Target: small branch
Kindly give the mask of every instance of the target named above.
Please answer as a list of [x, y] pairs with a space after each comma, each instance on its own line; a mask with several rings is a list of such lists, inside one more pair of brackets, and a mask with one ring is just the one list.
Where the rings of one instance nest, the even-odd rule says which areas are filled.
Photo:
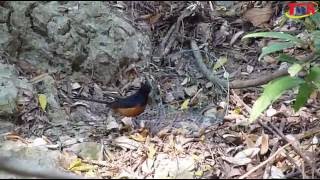
[[172, 26], [161, 43], [160, 45], [161, 51], [161, 57], [163, 57], [167, 55], [171, 49], [175, 41], [179, 34], [180, 29], [183, 23], [183, 19], [186, 17], [190, 16], [195, 10], [197, 7], [197, 5], [191, 5], [184, 10], [178, 18], [177, 22]]
[[247, 177], [254, 172], [266, 164], [270, 161], [285, 148], [291, 144], [289, 143], [280, 148], [266, 160], [255, 167], [251, 169], [246, 173], [243, 175], [239, 177], [239, 179], [243, 179]]
[[28, 161], [15, 159], [3, 156], [0, 156], [0, 170], [22, 176], [35, 177], [41, 178], [58, 179], [83, 179], [83, 177], [71, 174], [72, 173], [65, 173], [61, 171], [58, 171], [54, 169], [49, 169], [43, 168], [39, 166], [31, 164]]
[[[292, 144], [292, 148], [299, 156], [303, 157], [302, 158], [310, 167], [315, 169], [314, 166], [314, 165], [311, 160], [304, 155], [299, 148], [293, 145]], [[290, 140], [276, 127], [271, 123], [269, 123], [271, 127], [275, 130], [278, 135], [279, 136], [284, 140], [287, 142], [290, 142]], [[320, 172], [317, 170], [315, 170], [316, 175], [319, 177], [320, 177]]]
[[230, 83], [230, 88], [233, 89], [238, 89], [242, 88], [253, 87], [265, 84], [272, 80], [283, 76], [288, 75], [287, 69], [282, 69], [284, 70], [279, 70], [273, 73], [266, 75], [264, 75], [260, 77], [255, 79], [245, 80], [235, 80]]
[[[288, 75], [287, 69], [283, 69], [277, 71], [270, 74], [264, 75], [260, 77], [255, 79], [245, 80], [235, 80], [231, 82], [230, 83], [229, 87], [231, 88], [229, 89], [238, 89], [250, 87], [253, 87], [265, 84], [272, 80], [283, 76]], [[191, 47], [197, 64], [200, 69], [200, 70], [205, 76], [208, 80], [225, 88], [227, 88], [228, 83], [224, 80], [222, 80], [215, 76], [207, 67], [204, 63], [203, 60], [202, 56], [196, 43], [195, 40], [191, 40]]]
[[213, 75], [203, 62], [203, 59], [201, 54], [199, 50], [199, 48], [194, 40], [191, 40], [191, 47], [193, 51], [194, 57], [195, 55], [196, 62], [198, 66], [202, 72], [206, 77], [206, 78], [212, 82], [217, 85], [222, 86], [225, 88], [227, 87], [227, 82], [220, 79]]

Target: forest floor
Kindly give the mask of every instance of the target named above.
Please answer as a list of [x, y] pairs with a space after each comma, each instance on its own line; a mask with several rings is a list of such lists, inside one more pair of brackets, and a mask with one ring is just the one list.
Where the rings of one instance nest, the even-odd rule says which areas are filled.
[[[147, 68], [143, 69], [157, 84], [156, 91], [163, 106], [147, 109], [145, 113], [133, 120], [139, 124], [140, 128], [136, 129], [129, 118], [122, 118], [121, 121], [124, 125], [119, 132], [114, 132], [109, 123], [101, 125], [94, 124], [88, 130], [91, 142], [102, 143], [102, 146], [94, 146], [99, 160], [89, 160], [82, 157], [72, 165], [65, 163], [66, 169], [88, 177], [111, 178], [225, 178], [320, 178], [319, 137], [320, 132], [319, 107], [319, 94], [312, 94], [305, 107], [294, 113], [292, 106], [297, 91], [290, 91], [284, 94], [275, 102], [253, 123], [247, 124], [253, 105], [264, 90], [258, 80], [286, 67], [287, 63], [281, 63], [272, 55], [268, 55], [258, 61], [262, 48], [272, 41], [268, 39], [240, 39], [245, 35], [252, 32], [279, 31], [289, 32], [296, 35], [304, 31], [304, 27], [296, 23], [288, 22], [280, 26], [279, 21], [284, 15], [284, 2], [249, 1], [245, 2], [228, 1], [204, 2], [120, 2], [106, 2], [109, 7], [121, 10], [128, 17], [128, 21], [141, 31], [149, 30], [153, 48], [152, 58]], [[214, 76], [229, 83], [227, 88], [220, 86], [218, 81], [209, 78], [198, 61], [202, 61]], [[254, 78], [257, 83], [239, 88], [234, 85], [235, 81], [243, 82]], [[211, 116], [209, 125], [199, 121], [204, 115]], [[164, 111], [163, 116], [158, 115], [160, 111]], [[125, 71], [132, 73], [134, 68]], [[167, 109], [172, 108], [176, 110], [171, 112]], [[197, 46], [192, 46], [192, 42], [196, 42]]]

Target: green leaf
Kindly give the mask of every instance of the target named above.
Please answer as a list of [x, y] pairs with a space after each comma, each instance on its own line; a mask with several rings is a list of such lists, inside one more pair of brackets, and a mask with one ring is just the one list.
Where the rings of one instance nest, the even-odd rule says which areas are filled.
[[267, 84], [262, 95], [260, 96], [254, 104], [250, 116], [249, 120], [250, 122], [251, 123], [256, 120], [265, 109], [272, 103], [277, 99], [287, 90], [295, 87], [304, 82], [302, 79], [295, 77], [285, 76], [274, 80]]
[[295, 43], [289, 42], [285, 42], [281, 43], [275, 43], [268, 46], [262, 48], [262, 52], [261, 55], [260, 55], [258, 60], [260, 61], [262, 57], [268, 54], [275, 52], [280, 51], [284, 49], [290, 48], [295, 46]]
[[314, 90], [314, 88], [308, 83], [304, 83], [300, 85], [298, 94], [296, 98], [296, 100], [293, 106], [295, 112], [296, 112], [303, 106], [304, 106], [310, 96]]
[[289, 75], [293, 77], [294, 76], [300, 71], [301, 71], [303, 67], [299, 64], [294, 64], [288, 68], [288, 73], [291, 74]]
[[306, 76], [306, 80], [310, 82], [313, 81], [320, 81], [320, 67], [314, 66], [312, 68], [311, 66], [310, 73]]
[[253, 37], [255, 38], [256, 37], [263, 37], [276, 38], [281, 39], [286, 41], [290, 41], [296, 43], [301, 43], [302, 45], [303, 41], [298, 38], [287, 33], [277, 32], [257, 32], [259, 33], [254, 33], [246, 35], [241, 39]]
[[313, 31], [316, 30], [317, 27], [315, 26], [317, 26], [314, 21], [313, 21], [308, 17], [309, 18], [305, 18], [304, 23], [303, 23], [307, 30], [308, 29], [309, 31]]
[[320, 68], [316, 66], [314, 66], [310, 69], [310, 73], [306, 76], [306, 81], [311, 83], [315, 85], [319, 90], [320, 88]]
[[320, 31], [316, 31], [312, 32], [312, 35], [313, 45], [315, 49], [316, 54], [320, 54]]
[[317, 24], [317, 28], [320, 29], [320, 13], [318, 12], [317, 11], [314, 15], [310, 16], [309, 16], [311, 20], [315, 23], [316, 26]]
[[40, 104], [40, 108], [41, 107], [43, 111], [45, 111], [47, 104], [47, 99], [46, 95], [42, 94], [38, 94], [38, 99]]
[[285, 54], [281, 54], [278, 58], [277, 56], [277, 60], [282, 62], [286, 62], [292, 64], [296, 63], [301, 64], [301, 62], [295, 58], [291, 56]]

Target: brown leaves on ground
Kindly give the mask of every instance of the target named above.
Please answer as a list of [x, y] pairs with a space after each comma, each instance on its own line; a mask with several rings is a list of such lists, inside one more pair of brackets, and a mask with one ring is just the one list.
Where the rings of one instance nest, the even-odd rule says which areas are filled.
[[269, 21], [272, 16], [272, 12], [273, 13], [271, 5], [269, 5], [263, 8], [255, 8], [249, 9], [249, 10], [245, 12], [244, 17], [250, 21], [254, 26], [259, 27], [263, 26], [264, 25]]

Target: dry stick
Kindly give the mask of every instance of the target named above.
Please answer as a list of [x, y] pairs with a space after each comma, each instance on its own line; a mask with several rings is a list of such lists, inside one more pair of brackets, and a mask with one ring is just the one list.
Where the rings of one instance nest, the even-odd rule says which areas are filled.
[[49, 169], [43, 168], [35, 164], [35, 165], [30, 164], [30, 162], [23, 160], [14, 159], [9, 157], [1, 156], [0, 157], [0, 170], [18, 175], [32, 177], [46, 178], [53, 179], [83, 179], [83, 177], [67, 173], [61, 172], [63, 171], [58, 171], [54, 169]]
[[172, 26], [161, 43], [160, 45], [161, 51], [161, 57], [162, 57], [166, 56], [169, 52], [171, 48], [172, 47], [175, 40], [179, 34], [179, 31], [182, 24], [183, 19], [191, 15], [195, 9], [186, 8], [178, 18], [177, 22]]
[[[274, 130], [268, 126], [263, 123], [259, 118], [257, 121], [259, 125], [260, 125], [264, 128], [268, 130], [274, 134], [279, 136], [287, 142], [289, 143], [288, 139], [282, 134], [284, 136], [281, 136], [281, 134], [277, 133], [276, 129]], [[236, 101], [237, 101], [244, 106], [247, 112], [249, 113], [251, 112], [251, 108], [246, 104], [245, 104], [239, 96], [232, 90], [233, 95]], [[305, 156], [302, 156], [301, 155], [304, 155], [301, 153], [300, 155], [298, 149], [295, 149], [294, 145], [293, 147], [294, 151], [299, 154], [300, 156], [303, 157]], [[307, 162], [309, 165], [313, 165], [311, 164]], [[300, 169], [299, 170], [300, 172]]]
[[292, 143], [289, 143], [280, 148], [266, 160], [265, 161], [261, 163], [257, 166], [251, 169], [246, 173], [243, 175], [239, 177], [239, 179], [243, 179], [247, 177], [254, 172], [266, 164], [275, 157], [278, 153], [291, 144]]
[[[292, 146], [293, 150], [302, 157], [307, 164], [311, 167], [315, 169], [315, 168], [312, 162], [303, 154], [299, 148], [293, 145]], [[278, 128], [273, 125], [274, 124], [269, 123], [272, 128], [276, 131], [279, 136], [287, 142], [291, 142], [290, 141]], [[317, 170], [315, 170], [316, 175], [319, 177], [320, 177], [320, 172]]]
[[161, 57], [165, 56], [168, 52], [168, 49], [169, 51], [176, 37], [174, 35], [176, 34], [174, 33], [177, 28], [177, 23], [175, 23], [169, 30], [168, 32], [162, 41], [160, 45], [161, 51]]
[[236, 80], [231, 82], [230, 84], [230, 88], [235, 89], [245, 88], [249, 87], [253, 87], [265, 84], [272, 80], [283, 76], [288, 75], [288, 69], [281, 69], [283, 70], [279, 70], [271, 74], [265, 75], [260, 77], [260, 78], [248, 80]]
[[[279, 70], [273, 73], [262, 76], [260, 78], [248, 80], [237, 80], [230, 82], [230, 86], [229, 84], [230, 89], [238, 89], [242, 88], [253, 87], [265, 84], [272, 80], [282, 76], [288, 75], [287, 69], [282, 69], [284, 70]], [[227, 86], [227, 82], [216, 77], [206, 66], [203, 61], [203, 59], [199, 50], [199, 48], [194, 40], [191, 40], [191, 47], [196, 60], [196, 62], [200, 69], [207, 79], [214, 83], [224, 87], [225, 89]]]
[[222, 80], [218, 78], [212, 73], [210, 71], [203, 62], [203, 59], [201, 54], [199, 50], [199, 48], [194, 40], [191, 40], [191, 47], [193, 51], [194, 56], [196, 60], [196, 62], [198, 66], [202, 72], [206, 77], [207, 79], [211, 81], [215, 84], [220, 86], [227, 87], [227, 82]]
[[[294, 159], [287, 153], [285, 154], [287, 159], [293, 164], [294, 164], [297, 169], [296, 173], [297, 171], [298, 173], [303, 175], [302, 169], [298, 166]], [[289, 178], [287, 174], [286, 176], [288, 178]]]

